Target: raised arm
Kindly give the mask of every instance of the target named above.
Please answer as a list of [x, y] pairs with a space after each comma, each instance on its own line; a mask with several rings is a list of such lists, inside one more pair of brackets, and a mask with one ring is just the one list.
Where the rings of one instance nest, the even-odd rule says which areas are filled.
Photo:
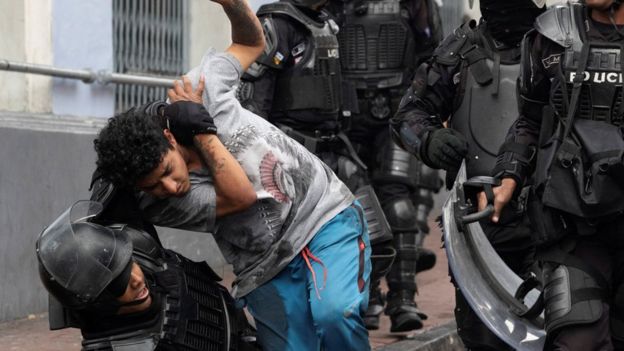
[[240, 63], [245, 71], [256, 59], [263, 51], [265, 44], [263, 32], [259, 20], [248, 5], [247, 0], [212, 0], [215, 2], [221, 4], [231, 23], [232, 43], [225, 51], [234, 56]]

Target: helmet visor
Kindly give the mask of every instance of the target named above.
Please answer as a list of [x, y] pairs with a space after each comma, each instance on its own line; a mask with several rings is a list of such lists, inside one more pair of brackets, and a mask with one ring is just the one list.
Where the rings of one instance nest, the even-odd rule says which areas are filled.
[[124, 236], [106, 227], [88, 221], [102, 211], [102, 206], [99, 202], [87, 201], [79, 201], [67, 210], [42, 232], [37, 244], [37, 251], [42, 264], [58, 283], [84, 300], [90, 300], [98, 296], [119, 272], [113, 272], [110, 268], [116, 266], [113, 261], [125, 261], [130, 260], [132, 253], [132, 246]]

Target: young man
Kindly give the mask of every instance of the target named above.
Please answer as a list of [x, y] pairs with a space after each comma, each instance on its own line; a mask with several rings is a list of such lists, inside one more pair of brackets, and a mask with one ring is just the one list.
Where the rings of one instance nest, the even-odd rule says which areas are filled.
[[[223, 254], [233, 266], [237, 277], [233, 294], [245, 302], [257, 323], [259, 343], [266, 350], [317, 350], [322, 347], [326, 349], [369, 350], [368, 337], [362, 318], [368, 299], [368, 279], [370, 272], [370, 251], [367, 231], [360, 208], [347, 188], [321, 161], [264, 119], [242, 108], [235, 96], [235, 88], [242, 73], [262, 51], [264, 44], [262, 30], [256, 17], [242, 0], [223, 0], [222, 4], [232, 24], [233, 44], [223, 53], [209, 52], [188, 76], [193, 84], [199, 84], [201, 74], [205, 79], [203, 101], [207, 111], [198, 111], [193, 103], [178, 102], [164, 109], [170, 128], [164, 128], [164, 138], [176, 150], [172, 156], [165, 149], [150, 159], [148, 172], [133, 173], [140, 165], [130, 165], [147, 146], [140, 136], [145, 129], [163, 130], [161, 125], [147, 123], [142, 127], [116, 129], [114, 117], [96, 141], [99, 168], [105, 178], [124, 184], [129, 177], [133, 186], [142, 191], [138, 195], [144, 215], [155, 224], [214, 233]], [[197, 155], [206, 155], [210, 147], [208, 142], [201, 142], [204, 133], [215, 133], [243, 169], [253, 188], [257, 199], [253, 204], [236, 207], [229, 200], [225, 209], [220, 208], [219, 195], [231, 200], [227, 193], [231, 188], [219, 162], [213, 164], [210, 171], [193, 162]], [[151, 118], [136, 118], [141, 122]], [[237, 169], [226, 163], [232, 171]], [[128, 141], [120, 146], [120, 140]]]
[[[544, 283], [545, 327], [548, 339], [546, 350], [621, 350], [624, 346], [624, 298], [623, 262], [624, 189], [622, 185], [624, 142], [622, 135], [623, 114], [622, 49], [624, 42], [624, 7], [621, 0], [587, 0], [554, 7], [536, 19], [535, 31], [528, 33], [523, 43], [521, 72], [518, 84], [520, 116], [510, 129], [506, 142], [499, 152], [494, 174], [502, 178], [502, 185], [494, 189], [494, 222], [501, 221], [501, 210], [528, 180], [533, 179], [535, 199], [529, 202], [528, 210], [534, 229], [534, 242], [539, 245], [537, 257], [543, 270]], [[485, 196], [481, 196], [480, 207], [485, 207]]]
[[245, 108], [265, 118], [308, 149], [328, 165], [356, 196], [367, 209], [366, 213], [372, 252], [371, 286], [377, 286], [390, 267], [395, 256], [395, 251], [392, 247], [392, 233], [368, 176], [367, 168], [359, 158], [356, 151], [346, 135], [346, 122], [355, 102], [342, 97], [343, 82], [341, 74], [337, 33], [339, 27], [322, 9], [327, 0], [283, 0], [261, 6], [256, 12], [263, 27], [267, 45], [263, 53], [243, 76], [237, 92], [237, 97]]

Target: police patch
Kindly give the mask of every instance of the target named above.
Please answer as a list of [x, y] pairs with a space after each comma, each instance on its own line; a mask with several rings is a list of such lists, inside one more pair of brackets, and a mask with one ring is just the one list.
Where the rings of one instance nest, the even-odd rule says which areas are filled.
[[549, 68], [553, 65], [558, 64], [560, 63], [561, 55], [562, 54], [554, 54], [542, 59], [542, 61], [544, 68], [548, 69]]
[[278, 51], [276, 53], [273, 58], [273, 62], [275, 65], [279, 65], [282, 61], [284, 59], [284, 55]]

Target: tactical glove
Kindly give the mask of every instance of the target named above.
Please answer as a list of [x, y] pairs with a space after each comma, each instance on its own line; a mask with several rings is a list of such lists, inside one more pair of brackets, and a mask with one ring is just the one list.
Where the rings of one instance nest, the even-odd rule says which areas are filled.
[[206, 110], [203, 105], [197, 103], [186, 101], [178, 101], [167, 106], [164, 110], [164, 114], [168, 122], [168, 127], [176, 139], [180, 144], [188, 146], [193, 145], [193, 136], [200, 134], [217, 134], [217, 128], [214, 123], [213, 119]]
[[441, 169], [453, 171], [459, 169], [462, 161], [468, 151], [468, 144], [464, 136], [452, 129], [446, 128], [442, 128], [431, 132], [428, 138], [425, 155], [431, 167]]

